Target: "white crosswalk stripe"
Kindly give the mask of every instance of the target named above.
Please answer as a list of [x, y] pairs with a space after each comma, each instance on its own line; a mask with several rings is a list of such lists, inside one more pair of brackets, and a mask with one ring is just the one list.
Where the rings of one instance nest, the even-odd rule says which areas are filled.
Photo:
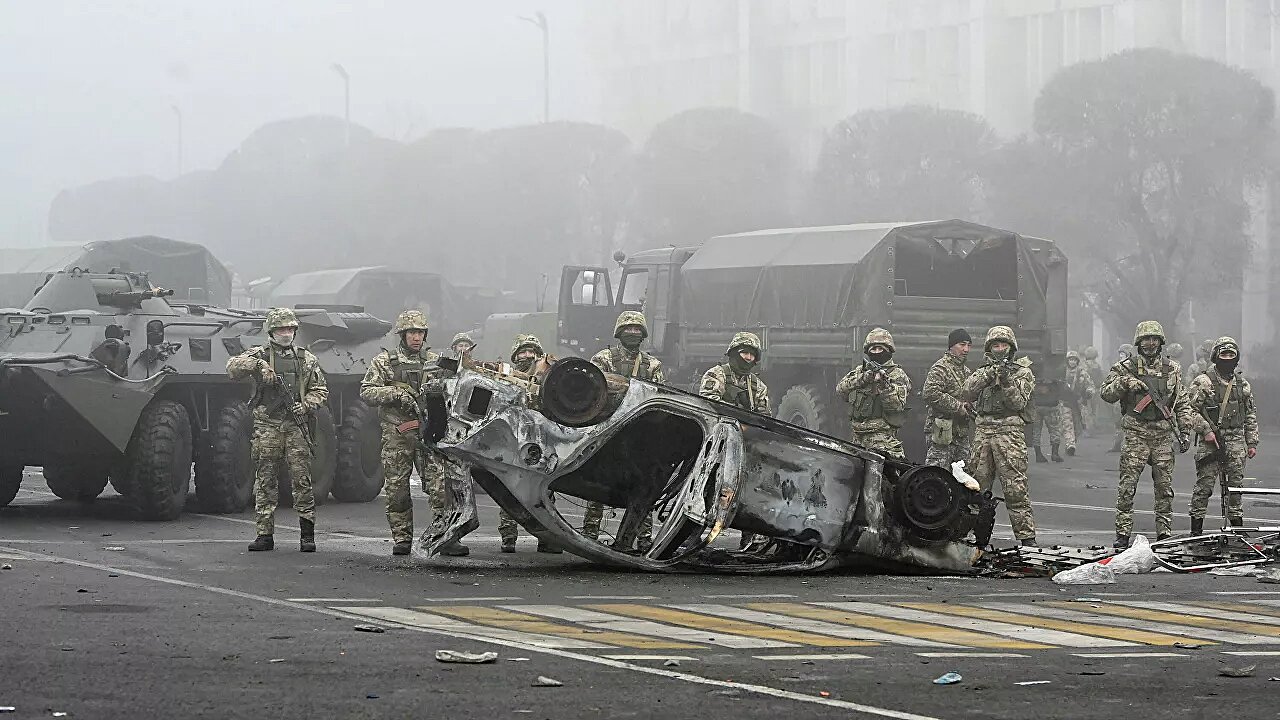
[[864, 640], [889, 644], [921, 647], [954, 648], [963, 646], [892, 634], [875, 630], [820, 621], [717, 604], [669, 604], [668, 607], [749, 622], [776, 626], [818, 634], [857, 640]]
[[1277, 638], [1250, 634], [1186, 626], [1177, 624], [1095, 614], [1034, 604], [996, 603], [983, 603], [982, 607], [1011, 612], [1076, 622], [1081, 622], [1156, 632], [1196, 639], [1229, 644], [1255, 645], [1264, 644], [1277, 644]]
[[1266, 625], [1280, 626], [1280, 617], [1222, 609], [1199, 607], [1180, 603], [1145, 601], [1131, 601], [1113, 600], [1109, 603], [1142, 609], [1162, 611], [1241, 622], [1245, 622]]
[[568, 606], [556, 605], [511, 605], [502, 607], [509, 610], [563, 620], [597, 629], [614, 631], [743, 649], [776, 648], [798, 647], [791, 643], [734, 635], [726, 633], [692, 629]]
[[352, 606], [348, 607], [336, 607], [332, 609], [381, 620], [430, 629], [453, 631], [465, 636], [490, 637], [518, 642], [539, 647], [562, 649], [613, 649], [612, 645], [516, 631], [507, 629], [476, 625], [429, 613], [401, 608]]
[[946, 615], [932, 612], [866, 602], [824, 602], [814, 604], [832, 608], [908, 621], [925, 623], [998, 635], [1024, 641], [1069, 647], [1133, 647], [1135, 643], [1001, 622]]

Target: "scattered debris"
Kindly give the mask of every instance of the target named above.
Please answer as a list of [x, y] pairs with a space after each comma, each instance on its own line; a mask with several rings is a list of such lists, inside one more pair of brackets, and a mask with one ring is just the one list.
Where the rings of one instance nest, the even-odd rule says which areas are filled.
[[271, 659], [270, 658], [269, 663], [273, 664], [280, 663], [284, 663], [286, 660], [283, 658], [274, 658], [276, 659]]
[[1241, 667], [1233, 667], [1227, 666], [1220, 668], [1218, 675], [1225, 677], [1240, 678], [1253, 677], [1257, 666], [1255, 664]]
[[1258, 576], [1258, 582], [1270, 584], [1280, 584], [1280, 568], [1268, 568]]
[[1172, 647], [1183, 649], [1198, 649], [1203, 647], [1203, 644], [1191, 643], [1179, 642], [1175, 642]]
[[438, 650], [435, 654], [436, 661], [447, 663], [476, 664], [484, 664], [491, 663], [497, 660], [499, 656], [497, 652], [471, 653], [462, 651], [442, 650]]
[[295, 636], [285, 635], [277, 635], [275, 636], [269, 636], [267, 640], [285, 640], [294, 639]]
[[1115, 571], [1107, 565], [1095, 562], [1075, 568], [1059, 572], [1052, 577], [1054, 583], [1058, 584], [1073, 585], [1098, 584], [1113, 584], [1117, 582]]
[[676, 659], [669, 659], [664, 662], [664, 666], [669, 667], [680, 667], [680, 661]]
[[376, 625], [368, 624], [358, 624], [353, 626], [353, 630], [361, 632], [374, 633], [385, 633], [385, 628]]
[[532, 687], [562, 687], [563, 683], [555, 679], [544, 676], [539, 676], [531, 684]]
[[959, 673], [953, 672], [949, 672], [933, 680], [933, 684], [942, 685], [947, 685], [959, 683], [963, 678]]
[[1096, 485], [1090, 484], [1086, 484], [1085, 487], [1087, 489], [1109, 489], [1110, 486]]
[[12, 566], [13, 565], [6, 563], [2, 565], [0, 565], [0, 570], [12, 570]]
[[826, 691], [819, 691], [819, 696], [826, 698], [830, 698], [830, 692]]
[[1249, 577], [1258, 575], [1259, 571], [1255, 565], [1243, 565], [1242, 566], [1228, 567], [1212, 569], [1207, 572], [1208, 575], [1242, 577]]
[[378, 699], [379, 695], [373, 693], [369, 693], [366, 695], [366, 699]]
[[1086, 671], [1081, 671], [1075, 674], [1089, 676], [1099, 676], [1107, 674], [1103, 671], [1093, 670], [1084, 670]]
[[96, 593], [96, 591], [83, 588], [79, 588], [76, 593]]
[[507, 658], [507, 661], [514, 662], [525, 662], [530, 660], [530, 658], [524, 657], [515, 657], [511, 658]]
[[119, 576], [118, 574], [112, 573], [107, 576], [110, 578], [118, 578]]
[[16, 707], [10, 706], [0, 706], [0, 713], [16, 713]]
[[1034, 681], [1024, 681], [1016, 682], [1015, 685], [1022, 686], [1040, 685], [1045, 684], [1049, 684], [1053, 681], [1045, 680], [1038, 680]]
[[59, 711], [55, 711], [51, 713], [53, 717], [67, 717], [70, 713]]
[[1099, 603], [1103, 602], [1101, 598], [1089, 597], [1080, 597], [1072, 600], [1072, 602], [1095, 603]]
[[126, 547], [120, 546], [105, 546], [102, 550], [109, 551], [124, 551]]

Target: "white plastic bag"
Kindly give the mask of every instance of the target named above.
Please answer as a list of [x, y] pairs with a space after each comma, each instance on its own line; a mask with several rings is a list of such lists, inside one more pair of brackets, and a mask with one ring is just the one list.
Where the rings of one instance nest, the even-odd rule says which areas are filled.
[[1132, 538], [1131, 547], [1103, 562], [1116, 574], [1139, 574], [1151, 572], [1156, 566], [1156, 559], [1149, 542], [1143, 535], [1137, 535]]
[[1115, 572], [1109, 565], [1105, 565], [1095, 562], [1057, 573], [1052, 579], [1054, 583], [1068, 585], [1105, 584], [1112, 584], [1117, 582]]
[[980, 485], [974, 478], [965, 471], [965, 461], [961, 460], [952, 463], [951, 470], [954, 477], [968, 489], [975, 492], [980, 490]]

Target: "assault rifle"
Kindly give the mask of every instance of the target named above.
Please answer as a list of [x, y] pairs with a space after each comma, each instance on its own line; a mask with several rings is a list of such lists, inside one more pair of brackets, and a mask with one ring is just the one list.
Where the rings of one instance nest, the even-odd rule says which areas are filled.
[[314, 453], [314, 412], [308, 411], [305, 419], [297, 417], [290, 409], [294, 404], [302, 403], [297, 388], [277, 375], [273, 381], [264, 386], [270, 388], [274, 397], [264, 408], [269, 417], [275, 417], [282, 410], [300, 428], [310, 450]]
[[1167, 397], [1162, 393], [1155, 390], [1147, 379], [1137, 374], [1132, 365], [1123, 361], [1121, 364], [1131, 376], [1140, 381], [1147, 391], [1143, 398], [1132, 408], [1135, 415], [1143, 412], [1151, 403], [1155, 403], [1163, 418], [1170, 423], [1176, 436], [1180, 453], [1186, 453], [1190, 446], [1190, 442], [1183, 430], [1180, 422], [1175, 412], [1169, 408]]

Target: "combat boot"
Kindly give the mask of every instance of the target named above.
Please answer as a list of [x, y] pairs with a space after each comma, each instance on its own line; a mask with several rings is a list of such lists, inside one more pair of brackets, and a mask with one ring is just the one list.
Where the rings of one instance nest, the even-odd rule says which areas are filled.
[[1203, 518], [1192, 518], [1190, 522], [1191, 523], [1190, 534], [1192, 536], [1198, 536], [1203, 534], [1203, 525], [1204, 521]]
[[1123, 550], [1128, 548], [1130, 544], [1130, 535], [1117, 534], [1115, 543], [1113, 545], [1114, 548], [1118, 550]]
[[1024, 547], [1038, 547], [1037, 541], [1035, 537], [1025, 538], [1020, 540], [1020, 545]]
[[1059, 452], [1059, 444], [1054, 442], [1051, 446], [1051, 458], [1053, 462], [1061, 463], [1065, 461]]
[[397, 542], [393, 545], [392, 554], [394, 556], [406, 556], [411, 554], [412, 546], [412, 541], [403, 541], [401, 542]]
[[445, 556], [454, 557], [464, 557], [469, 555], [469, 547], [457, 541], [454, 541], [440, 548], [440, 554]]
[[1073, 444], [1066, 447], [1066, 455], [1075, 457], [1076, 453], [1076, 448]]
[[501, 553], [516, 553], [516, 538], [503, 538], [501, 542]]
[[1229, 517], [1229, 525], [1233, 527], [1243, 527], [1244, 523], [1243, 521], [1243, 517]]
[[316, 545], [314, 537], [314, 522], [303, 517], [300, 521], [300, 552], [316, 552]]
[[270, 551], [274, 549], [274, 542], [273, 535], [259, 535], [248, 547], [248, 551]]
[[1043, 453], [1039, 445], [1034, 447], [1035, 462], [1040, 463], [1047, 463], [1048, 460]]

